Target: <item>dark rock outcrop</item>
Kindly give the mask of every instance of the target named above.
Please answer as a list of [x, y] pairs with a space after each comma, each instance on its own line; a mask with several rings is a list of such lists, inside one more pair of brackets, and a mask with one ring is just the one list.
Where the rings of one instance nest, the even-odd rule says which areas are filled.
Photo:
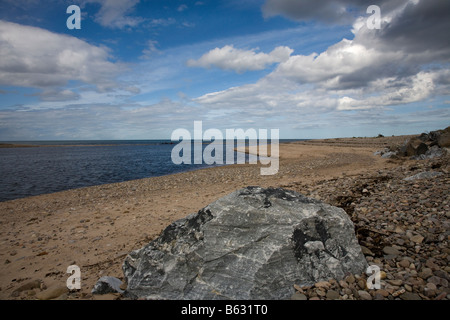
[[423, 133], [415, 137], [413, 137], [407, 140], [400, 146], [391, 147], [375, 153], [378, 154], [385, 158], [390, 158], [407, 157], [411, 159], [418, 160], [430, 159], [441, 156], [448, 152], [446, 148], [450, 148], [450, 127], [445, 128], [447, 129], [432, 131], [428, 133]]
[[366, 270], [367, 264], [355, 236], [354, 225], [344, 210], [301, 195], [295, 192], [282, 189], [248, 187], [236, 191], [212, 203], [199, 211], [169, 225], [160, 236], [141, 249], [131, 252], [126, 258], [122, 267], [127, 283], [126, 296], [133, 298], [162, 299], [289, 299], [295, 291], [293, 285], [311, 285], [319, 281], [331, 279], [341, 279], [350, 273], [361, 273]]

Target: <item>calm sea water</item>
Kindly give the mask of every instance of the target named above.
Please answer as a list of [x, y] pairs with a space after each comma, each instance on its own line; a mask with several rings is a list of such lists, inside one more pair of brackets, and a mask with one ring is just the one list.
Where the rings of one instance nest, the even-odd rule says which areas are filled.
[[66, 145], [61, 147], [0, 148], [0, 201], [10, 200], [30, 196], [49, 193], [77, 188], [165, 175], [213, 166], [204, 164], [192, 165], [183, 164], [179, 165], [174, 164], [171, 159], [171, 152], [175, 144], [170, 144], [170, 141], [156, 140], [145, 140], [123, 141], [21, 141], [22, 144], [50, 145]]

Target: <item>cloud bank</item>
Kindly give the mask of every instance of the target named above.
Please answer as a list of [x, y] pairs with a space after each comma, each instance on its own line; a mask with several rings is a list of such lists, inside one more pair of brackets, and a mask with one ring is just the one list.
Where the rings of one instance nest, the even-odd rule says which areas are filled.
[[93, 86], [100, 91], [106, 91], [116, 86], [114, 79], [118, 73], [124, 70], [124, 66], [109, 61], [110, 55], [106, 48], [92, 45], [75, 37], [55, 33], [39, 28], [17, 24], [0, 20], [0, 85], [45, 88], [66, 85], [68, 81], [79, 81]]
[[290, 55], [294, 50], [284, 46], [280, 46], [276, 48], [268, 54], [260, 52], [256, 54], [255, 50], [247, 50], [237, 49], [232, 45], [227, 45], [221, 48], [216, 48], [211, 50], [203, 55], [197, 60], [189, 59], [186, 64], [190, 67], [202, 67], [209, 68], [214, 66], [224, 70], [232, 70], [238, 73], [242, 73], [248, 71], [262, 70], [275, 63], [279, 63], [288, 60]]

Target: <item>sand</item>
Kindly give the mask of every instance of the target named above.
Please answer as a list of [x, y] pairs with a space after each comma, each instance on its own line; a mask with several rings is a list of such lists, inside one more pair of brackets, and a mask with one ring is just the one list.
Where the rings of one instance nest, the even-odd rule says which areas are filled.
[[298, 184], [311, 185], [318, 181], [335, 179], [398, 166], [398, 160], [388, 160], [372, 154], [388, 145], [402, 143], [408, 137], [333, 139], [280, 144], [280, 170], [275, 176], [260, 176], [260, 165], [230, 165], [126, 182], [90, 187], [8, 201], [0, 203], [0, 299], [36, 299], [35, 293], [41, 292], [39, 288], [18, 293], [17, 289], [33, 280], [39, 280], [48, 288], [66, 285], [68, 265], [78, 265], [81, 272], [81, 289], [74, 294], [65, 295], [66, 299], [95, 299], [91, 291], [98, 278], [107, 275], [123, 279], [121, 265], [127, 253], [140, 248], [159, 235], [162, 230], [172, 222], [198, 210], [221, 197], [237, 189], [248, 186], [277, 187], [286, 187]]

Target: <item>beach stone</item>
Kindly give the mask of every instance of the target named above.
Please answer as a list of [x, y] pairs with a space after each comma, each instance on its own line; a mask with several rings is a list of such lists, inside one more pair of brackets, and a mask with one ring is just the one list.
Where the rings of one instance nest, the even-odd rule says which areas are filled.
[[406, 259], [404, 259], [400, 261], [399, 264], [400, 266], [404, 268], [408, 268], [410, 266], [410, 262]]
[[387, 297], [389, 296], [389, 292], [387, 290], [383, 289], [378, 289], [376, 292], [376, 294], [378, 294], [386, 298]]
[[340, 295], [337, 291], [333, 290], [328, 290], [326, 296], [327, 299], [330, 300], [336, 300], [340, 298]]
[[428, 146], [418, 138], [412, 138], [407, 142], [406, 146], [405, 155], [408, 156], [417, 156], [423, 154], [425, 154], [428, 149]]
[[97, 282], [91, 292], [93, 294], [99, 294], [118, 293], [122, 293], [125, 291], [120, 288], [121, 284], [122, 286], [122, 281], [119, 279], [114, 277], [108, 276], [102, 276]]
[[163, 231], [160, 236], [142, 248], [132, 252], [126, 257], [122, 267], [128, 285], [125, 295], [131, 298], [166, 299], [290, 299], [294, 292], [294, 284], [305, 286], [330, 279], [342, 280], [347, 274], [361, 274], [367, 269], [367, 263], [355, 236], [353, 224], [344, 210], [304, 196], [292, 191], [276, 188], [247, 187], [236, 191], [210, 204], [196, 213], [174, 222]]
[[38, 298], [40, 300], [48, 300], [57, 298], [62, 295], [68, 292], [69, 291], [67, 287], [65, 286], [52, 286], [43, 291], [36, 294], [36, 298]]
[[411, 237], [410, 240], [418, 244], [422, 243], [424, 239], [424, 237], [420, 235], [415, 235]]
[[305, 296], [303, 293], [297, 292], [295, 293], [291, 296], [291, 300], [307, 300], [306, 294]]
[[383, 248], [383, 252], [387, 255], [391, 255], [396, 256], [401, 254], [401, 252], [397, 249], [393, 247], [389, 246], [387, 246]]
[[432, 269], [428, 268], [423, 268], [423, 270], [419, 273], [419, 277], [423, 279], [427, 279], [432, 276], [433, 276], [433, 272]]
[[418, 294], [410, 292], [403, 292], [399, 297], [403, 300], [422, 300], [420, 296]]
[[14, 296], [18, 296], [20, 292], [36, 289], [40, 288], [41, 284], [41, 280], [32, 280], [28, 282], [27, 282], [19, 287], [20, 288], [15, 289], [12, 294]]
[[331, 287], [331, 284], [327, 281], [321, 281], [316, 283], [313, 285], [317, 288], [323, 288], [327, 289]]
[[409, 177], [402, 179], [406, 181], [411, 181], [419, 179], [428, 179], [436, 177], [443, 175], [443, 173], [441, 172], [433, 171], [430, 171], [426, 172], [422, 172]]
[[449, 131], [447, 127], [447, 131], [440, 134], [437, 140], [438, 145], [442, 148], [442, 147], [449, 148], [450, 146], [450, 129]]
[[372, 300], [372, 296], [366, 291], [362, 290], [359, 290], [358, 293], [360, 299], [363, 300]]

